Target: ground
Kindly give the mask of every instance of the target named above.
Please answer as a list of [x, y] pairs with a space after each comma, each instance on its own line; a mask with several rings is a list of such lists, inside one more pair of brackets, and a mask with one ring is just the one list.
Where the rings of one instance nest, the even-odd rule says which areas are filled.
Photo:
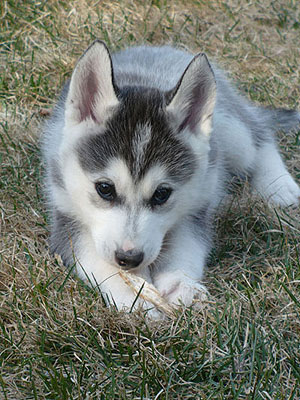
[[[54, 103], [63, 82], [69, 77], [77, 58], [96, 37], [105, 40], [112, 51], [139, 43], [181, 45], [195, 52], [204, 51], [227, 71], [249, 98], [263, 105], [299, 109], [300, 87], [300, 2], [280, 0], [180, 1], [54, 1], [7, 0], [0, 4], [1, 59], [0, 66], [1, 163], [0, 308], [0, 399], [283, 399], [300, 399], [300, 244], [300, 210], [270, 209], [259, 199], [250, 194], [248, 185], [233, 184], [228, 202], [216, 219], [216, 232], [215, 244], [206, 273], [206, 283], [210, 291], [210, 303], [202, 310], [178, 310], [176, 318], [162, 322], [150, 322], [141, 314], [126, 314], [106, 309], [98, 291], [90, 289], [66, 270], [58, 259], [49, 255], [47, 240], [49, 229], [42, 188], [42, 169], [39, 152], [40, 126]], [[300, 131], [287, 135], [279, 134], [280, 148], [294, 177], [300, 181]]]

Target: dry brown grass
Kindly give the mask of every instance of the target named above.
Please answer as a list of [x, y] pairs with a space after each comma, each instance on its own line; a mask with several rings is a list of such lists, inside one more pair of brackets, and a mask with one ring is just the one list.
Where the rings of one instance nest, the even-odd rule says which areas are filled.
[[[49, 255], [47, 248], [47, 219], [42, 197], [42, 173], [38, 149], [42, 109], [50, 109], [64, 80], [69, 76], [77, 58], [94, 38], [104, 39], [113, 50], [144, 42], [155, 44], [170, 43], [187, 47], [194, 51], [205, 51], [229, 71], [249, 97], [264, 104], [282, 107], [299, 107], [300, 87], [299, 64], [300, 7], [298, 1], [272, 0], [251, 2], [246, 0], [216, 1], [82, 1], [9, 1], [2, 2], [0, 7], [1, 51], [1, 171], [0, 306], [0, 398], [7, 399], [115, 399], [141, 398], [162, 399], [296, 399], [300, 398], [300, 345], [300, 298], [299, 293], [300, 271], [300, 210], [270, 210], [259, 200], [250, 195], [247, 187], [237, 187], [217, 221], [218, 243], [212, 255], [207, 274], [207, 282], [212, 295], [212, 305], [201, 312], [179, 309], [176, 321], [152, 324], [140, 315], [123, 314], [104, 308], [100, 295], [70, 275], [59, 262]], [[300, 132], [280, 137], [280, 145], [292, 173], [300, 179]]]

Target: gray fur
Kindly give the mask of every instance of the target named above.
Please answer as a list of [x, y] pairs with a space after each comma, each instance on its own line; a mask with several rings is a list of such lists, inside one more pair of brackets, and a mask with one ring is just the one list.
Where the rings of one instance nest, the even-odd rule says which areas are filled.
[[[141, 179], [150, 166], [159, 163], [166, 166], [170, 175], [177, 180], [187, 180], [193, 173], [195, 166], [193, 154], [188, 147], [174, 135], [166, 116], [162, 110], [165, 100], [164, 94], [155, 89], [147, 89], [139, 87], [126, 87], [120, 88], [119, 95], [121, 103], [111, 118], [107, 121], [105, 131], [97, 135], [87, 136], [79, 142], [77, 148], [79, 160], [83, 169], [93, 173], [105, 168], [111, 159], [119, 157], [125, 160], [132, 174], [136, 180]], [[141, 165], [141, 158], [136, 156], [136, 134], [147, 130], [147, 126], [151, 126], [151, 138], [146, 144], [143, 153], [143, 162]]]
[[79, 222], [68, 215], [64, 214], [57, 210], [55, 210], [52, 217], [52, 228], [50, 240], [50, 250], [54, 253], [56, 253], [60, 255], [65, 265], [71, 265], [75, 263], [75, 257], [79, 244], [78, 242], [83, 228]]
[[51, 177], [51, 182], [58, 187], [62, 189], [65, 189], [65, 186], [61, 169], [57, 160], [51, 160], [51, 161], [49, 164], [49, 173]]
[[290, 130], [300, 128], [300, 114], [297, 110], [276, 109], [264, 108], [260, 108], [259, 110], [261, 114], [262, 114], [268, 119], [269, 123], [273, 126], [275, 131], [281, 130], [285, 132], [289, 132]]
[[[298, 111], [266, 109], [256, 106], [239, 94], [228, 81], [224, 73], [208, 62], [205, 55], [194, 56], [187, 52], [167, 46], [130, 48], [110, 56], [105, 45], [97, 40], [79, 60], [71, 79], [64, 87], [60, 99], [44, 129], [43, 154], [45, 163], [47, 196], [52, 219], [51, 250], [61, 255], [65, 264], [70, 265], [78, 258], [77, 268], [82, 277], [81, 266], [91, 280], [96, 280], [119, 305], [129, 307], [135, 299], [128, 287], [122, 286], [115, 263], [115, 251], [144, 253], [140, 275], [152, 283], [169, 302], [192, 304], [193, 296], [206, 289], [200, 284], [204, 263], [212, 244], [212, 216], [223, 198], [232, 175], [249, 177], [255, 189], [269, 201], [284, 206], [299, 204], [300, 190], [284, 166], [275, 144], [275, 134], [278, 129], [288, 131], [299, 126], [300, 116]], [[111, 181], [115, 188], [113, 200], [103, 199], [103, 193], [95, 190], [102, 178]], [[170, 195], [162, 206], [151, 201], [164, 185]]]
[[[194, 57], [187, 52], [167, 46], [157, 47], [140, 46], [142, 47], [130, 48], [125, 50], [112, 56], [114, 66], [115, 80], [120, 87], [135, 84], [142, 86], [157, 88], [164, 91], [168, 91], [175, 87], [183, 72]], [[222, 113], [236, 117], [248, 126], [251, 131], [255, 143], [259, 146], [262, 142], [269, 141], [273, 141], [274, 133], [280, 129], [287, 131], [300, 125], [300, 113], [294, 110], [282, 110], [257, 107], [253, 104], [237, 93], [224, 74], [216, 65], [211, 64], [214, 72], [217, 84], [217, 101], [215, 109], [215, 114]]]
[[[115, 83], [119, 89], [126, 88], [125, 95], [128, 87], [152, 88], [164, 92], [174, 89], [182, 74], [193, 58], [193, 54], [168, 46], [157, 47], [142, 46], [133, 48], [129, 48], [118, 53], [113, 54], [112, 58]], [[300, 113], [293, 110], [276, 110], [257, 107], [238, 94], [228, 82], [223, 72], [213, 65], [214, 72], [217, 84], [217, 101], [215, 109], [215, 114], [223, 113], [227, 115], [232, 115], [246, 125], [250, 130], [254, 140], [258, 146], [264, 141], [274, 141], [274, 133], [280, 129], [287, 131], [298, 126], [300, 119]], [[44, 157], [49, 165], [53, 156], [55, 158], [62, 139], [61, 132], [64, 122], [64, 106], [69, 87], [69, 81], [64, 87], [59, 101], [54, 109], [52, 116], [47, 123], [44, 130], [45, 132], [43, 145]], [[91, 169], [95, 162], [100, 162], [101, 151], [100, 147], [97, 159], [91, 161]], [[217, 140], [218, 131], [210, 136]], [[110, 151], [119, 151], [112, 147]], [[134, 101], [139, 102], [138, 95]], [[86, 162], [90, 161], [85, 157]], [[150, 101], [155, 101], [153, 97]], [[97, 145], [93, 142], [92, 146]], [[107, 149], [104, 149], [105, 154]]]

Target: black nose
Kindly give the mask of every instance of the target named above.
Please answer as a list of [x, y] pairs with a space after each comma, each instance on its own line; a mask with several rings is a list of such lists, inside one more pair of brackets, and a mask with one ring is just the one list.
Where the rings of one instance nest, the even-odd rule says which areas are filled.
[[115, 257], [117, 264], [125, 269], [128, 269], [136, 267], [140, 265], [143, 260], [144, 256], [144, 253], [134, 249], [127, 251], [126, 252], [120, 249], [115, 252]]

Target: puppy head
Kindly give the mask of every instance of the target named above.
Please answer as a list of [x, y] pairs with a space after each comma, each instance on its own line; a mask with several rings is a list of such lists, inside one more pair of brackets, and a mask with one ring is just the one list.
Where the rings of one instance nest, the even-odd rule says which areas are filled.
[[213, 74], [205, 55], [200, 54], [193, 59], [174, 89], [166, 93], [151, 88], [133, 87], [118, 88], [114, 83], [112, 63], [107, 48], [102, 42], [96, 41], [80, 59], [73, 73], [66, 102], [64, 131], [60, 155], [65, 191], [69, 203], [64, 205], [90, 232], [100, 257], [111, 263], [126, 268], [143, 267], [150, 264], [158, 257], [166, 234], [199, 204], [199, 196], [208, 166], [209, 138], [212, 127], [212, 117], [215, 100], [215, 83]]

